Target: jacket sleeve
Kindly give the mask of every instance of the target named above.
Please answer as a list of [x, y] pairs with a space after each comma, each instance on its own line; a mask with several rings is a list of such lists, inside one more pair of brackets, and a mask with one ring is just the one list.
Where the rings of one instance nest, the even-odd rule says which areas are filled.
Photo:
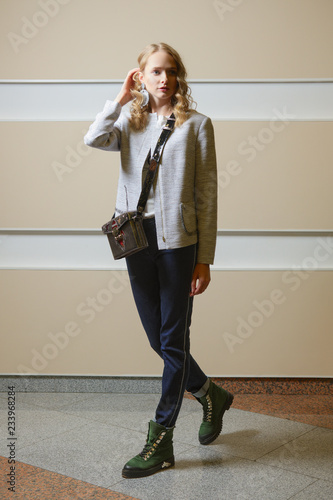
[[215, 254], [217, 231], [217, 172], [215, 142], [213, 126], [210, 118], [206, 117], [203, 121], [198, 132], [196, 146], [195, 196], [196, 202], [197, 223], [198, 233], [198, 248], [197, 263], [213, 264]]
[[84, 143], [88, 146], [108, 151], [119, 151], [121, 143], [121, 124], [119, 118], [122, 109], [119, 103], [111, 101], [106, 101], [103, 111], [98, 113], [94, 121], [90, 126], [84, 138]]

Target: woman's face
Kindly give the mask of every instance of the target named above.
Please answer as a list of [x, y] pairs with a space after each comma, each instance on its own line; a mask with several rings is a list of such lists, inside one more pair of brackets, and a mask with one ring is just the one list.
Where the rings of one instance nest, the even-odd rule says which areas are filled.
[[154, 100], [162, 104], [168, 102], [175, 93], [177, 89], [178, 82], [177, 81], [177, 66], [172, 56], [163, 50], [162, 50], [154, 53], [149, 57], [143, 72], [140, 75], [140, 81], [144, 83], [148, 92]]

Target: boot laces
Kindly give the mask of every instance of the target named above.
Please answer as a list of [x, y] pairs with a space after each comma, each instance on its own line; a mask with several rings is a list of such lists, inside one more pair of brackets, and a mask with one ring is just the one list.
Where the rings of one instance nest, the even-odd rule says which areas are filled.
[[211, 422], [213, 409], [212, 401], [209, 394], [208, 393], [205, 397], [205, 400], [206, 404], [204, 404], [204, 406], [203, 411], [204, 409], [203, 421], [207, 422]]
[[146, 444], [143, 449], [139, 454], [139, 456], [143, 458], [144, 460], [148, 460], [151, 456], [156, 450], [159, 444], [162, 440], [166, 433], [167, 432], [163, 431], [157, 437], [153, 443], [149, 443], [147, 438], [147, 440]]

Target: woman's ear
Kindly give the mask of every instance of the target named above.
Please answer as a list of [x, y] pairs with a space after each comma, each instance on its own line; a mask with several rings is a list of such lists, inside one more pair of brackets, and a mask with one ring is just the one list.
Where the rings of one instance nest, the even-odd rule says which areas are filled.
[[139, 83], [144, 83], [144, 77], [142, 72], [138, 72], [137, 74], [138, 76], [138, 80], [141, 82]]

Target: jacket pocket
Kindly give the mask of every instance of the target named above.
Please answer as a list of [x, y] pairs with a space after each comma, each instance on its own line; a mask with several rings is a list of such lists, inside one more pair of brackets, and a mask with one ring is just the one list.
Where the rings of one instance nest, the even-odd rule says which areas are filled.
[[180, 212], [182, 225], [184, 230], [188, 235], [192, 235], [196, 233], [197, 229], [197, 225], [196, 212], [195, 204], [194, 202], [191, 202], [187, 203], [181, 203], [180, 206]]

